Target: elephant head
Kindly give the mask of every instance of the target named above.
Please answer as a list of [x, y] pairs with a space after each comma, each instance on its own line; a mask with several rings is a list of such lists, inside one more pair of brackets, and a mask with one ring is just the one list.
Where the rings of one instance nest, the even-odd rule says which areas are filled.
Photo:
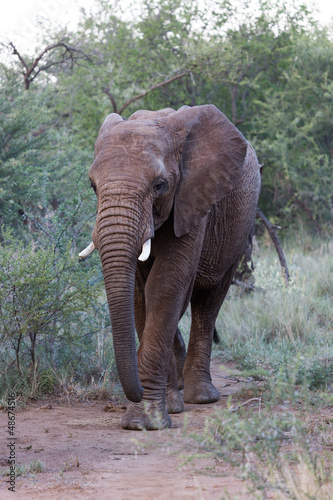
[[[248, 143], [233, 124], [213, 104], [194, 107], [183, 107], [176, 111], [169, 109], [156, 112], [142, 111], [136, 112], [126, 121], [116, 114], [109, 115], [101, 128], [95, 147], [95, 160], [89, 171], [89, 176], [98, 201], [96, 221], [92, 236], [94, 242], [80, 255], [84, 257], [96, 247], [100, 254], [111, 319], [116, 363], [121, 382], [127, 398], [134, 402], [140, 401], [143, 394], [138, 375], [135, 341], [134, 302], [135, 273], [138, 259], [145, 260], [149, 258], [151, 240], [156, 232], [168, 219], [173, 218], [174, 235], [179, 238], [195, 229], [201, 219], [208, 214], [212, 206], [224, 197], [240, 181]], [[154, 259], [154, 245], [152, 251]]]

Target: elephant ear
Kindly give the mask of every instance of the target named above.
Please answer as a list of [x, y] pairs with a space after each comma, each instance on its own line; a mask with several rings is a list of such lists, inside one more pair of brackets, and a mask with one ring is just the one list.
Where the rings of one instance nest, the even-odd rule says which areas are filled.
[[174, 141], [182, 154], [181, 169], [181, 180], [175, 195], [174, 208], [174, 228], [176, 236], [179, 237], [189, 232], [199, 219], [207, 214], [212, 206], [223, 198], [228, 192], [232, 190], [241, 178], [247, 147], [247, 141], [234, 125], [228, 120], [226, 116], [213, 105], [204, 105], [193, 107], [182, 107], [176, 112], [160, 120], [170, 128], [173, 133]]

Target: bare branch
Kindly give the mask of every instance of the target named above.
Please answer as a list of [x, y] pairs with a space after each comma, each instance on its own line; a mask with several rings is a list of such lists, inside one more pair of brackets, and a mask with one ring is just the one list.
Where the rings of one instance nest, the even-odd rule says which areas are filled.
[[29, 69], [28, 65], [24, 59], [18, 51], [12, 42], [9, 43], [13, 50], [13, 54], [18, 56], [18, 57], [22, 64], [27, 70]]
[[103, 87], [102, 90], [109, 98], [111, 102], [113, 108], [113, 112], [116, 113], [117, 113], [117, 105], [113, 95], [111, 94], [110, 90], [110, 86], [106, 87]]
[[260, 404], [262, 400], [260, 397], [253, 397], [255, 398], [250, 398], [250, 399], [242, 403], [238, 404], [235, 406], [230, 408], [229, 410], [230, 412], [234, 412], [236, 411], [243, 406], [244, 406], [255, 401], [258, 401], [259, 403]]
[[286, 286], [288, 286], [290, 277], [285, 256], [279, 239], [274, 228], [274, 227], [260, 209], [257, 206], [257, 215], [263, 222], [269, 234], [277, 252], [280, 262], [282, 268], [282, 272], [284, 277]]
[[[67, 61], [70, 60], [73, 66], [75, 60], [84, 57], [89, 58], [77, 49], [73, 47], [71, 47], [62, 40], [58, 42], [48, 46], [39, 53], [30, 65], [18, 51], [14, 44], [11, 41], [9, 44], [13, 51], [13, 55], [16, 55], [21, 63], [25, 69], [23, 73], [25, 89], [28, 90], [31, 84], [38, 75], [40, 73], [48, 69], [53, 66], [62, 64]], [[62, 47], [65, 49], [64, 51], [57, 60], [48, 62], [42, 66], [38, 67], [40, 62], [46, 54], [56, 49]], [[81, 55], [75, 57], [74, 55], [76, 53]]]
[[156, 89], [169, 84], [174, 81], [183, 77], [189, 74], [191, 72], [189, 71], [185, 71], [168, 79], [160, 83], [155, 85], [149, 89], [134, 97], [129, 100], [122, 106], [118, 112], [120, 116], [126, 108], [132, 103], [144, 97], [149, 93]]

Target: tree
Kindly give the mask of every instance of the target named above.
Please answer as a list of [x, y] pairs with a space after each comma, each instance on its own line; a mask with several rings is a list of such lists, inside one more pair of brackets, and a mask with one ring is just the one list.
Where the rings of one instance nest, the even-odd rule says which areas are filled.
[[7, 46], [3, 44], [13, 55], [17, 57], [20, 63], [24, 81], [24, 85], [25, 91], [29, 89], [31, 84], [41, 73], [51, 69], [55, 66], [62, 66], [69, 63], [72, 68], [76, 61], [87, 57], [78, 49], [67, 44], [66, 37], [57, 42], [49, 45], [44, 48], [33, 58], [29, 58], [23, 55], [11, 41]]
[[312, 20], [302, 5], [292, 13], [290, 7], [287, 2], [259, 1], [256, 9], [251, 2], [232, 3], [224, 2], [217, 2], [210, 28], [212, 33], [206, 42], [206, 36], [200, 38], [197, 47], [196, 56], [197, 70], [204, 74], [206, 78], [210, 83], [208, 98], [227, 114], [234, 124], [246, 132], [250, 131], [252, 121], [257, 114], [257, 102], [263, 99], [266, 89], [274, 88], [278, 83], [281, 75], [288, 67], [293, 56], [295, 34], [304, 30], [303, 25], [306, 19], [310, 28]]
[[80, 65], [57, 74], [57, 85], [59, 93], [58, 111], [66, 119], [69, 126], [73, 126], [84, 136], [91, 146], [101, 124], [108, 113], [117, 111], [126, 117], [140, 107], [151, 109], [167, 105], [178, 107], [184, 103], [184, 93], [186, 94], [186, 84], [191, 78], [192, 58], [189, 54], [190, 35], [189, 28], [196, 13], [192, 3], [179, 0], [148, 1], [143, 3], [138, 17], [129, 21], [122, 20], [120, 7], [118, 3], [100, 2], [100, 8], [92, 15], [85, 13], [76, 33], [71, 35], [74, 45], [80, 46], [84, 53], [89, 54], [90, 60]]
[[332, 184], [333, 150], [333, 88], [332, 84], [333, 72], [332, 41], [324, 29], [299, 38], [295, 45], [294, 57], [286, 72], [281, 77], [280, 87], [268, 89], [262, 101], [258, 103], [258, 114], [253, 124], [253, 128], [256, 132], [255, 142], [259, 154], [264, 163], [263, 188], [263, 203], [265, 210], [288, 223], [292, 223], [301, 220], [318, 233], [329, 233], [333, 212]]
[[[256, 11], [250, 3], [210, 2], [213, 6], [210, 15], [196, 3], [188, 0], [144, 0], [137, 8], [135, 17], [125, 20], [120, 3], [100, 0], [93, 16], [85, 12], [75, 33], [62, 30], [49, 31], [31, 61], [22, 53], [12, 55], [19, 62], [15, 69], [3, 66], [3, 83], [19, 79], [21, 69], [33, 68], [28, 77], [30, 98], [25, 101], [16, 84], [14, 97], [2, 88], [5, 93], [3, 121], [4, 138], [0, 176], [12, 183], [0, 208], [2, 213], [11, 207], [8, 196], [17, 202], [16, 210], [23, 209], [26, 215], [33, 207], [40, 220], [50, 215], [44, 208], [47, 204], [54, 216], [58, 213], [54, 209], [60, 205], [69, 207], [74, 191], [83, 193], [85, 188], [76, 189], [80, 174], [91, 163], [94, 142], [101, 124], [108, 113], [117, 112], [127, 117], [138, 108], [154, 109], [211, 103], [216, 104], [256, 146], [260, 161], [264, 166], [261, 208], [271, 217], [291, 223], [301, 218], [318, 232], [331, 217], [330, 174], [332, 155], [332, 138], [331, 113], [332, 43], [328, 33], [316, 27], [306, 9], [298, 3], [259, 0]], [[30, 201], [21, 202], [28, 178], [21, 173], [33, 171], [40, 179], [29, 187]], [[48, 203], [41, 203], [44, 213], [38, 213], [37, 188], [43, 181]], [[11, 112], [18, 128], [10, 141], [18, 148], [25, 145], [20, 154], [9, 147]]]
[[17, 80], [1, 74], [0, 83], [0, 223], [12, 228], [25, 239], [35, 238], [45, 245], [62, 245], [66, 248], [68, 241], [68, 230], [71, 230], [71, 239], [76, 239], [84, 221], [90, 219], [94, 201], [86, 176], [86, 171], [93, 158], [93, 153], [72, 136], [64, 125], [59, 122], [53, 103], [57, 92], [51, 87], [38, 87], [28, 92], [22, 90]]

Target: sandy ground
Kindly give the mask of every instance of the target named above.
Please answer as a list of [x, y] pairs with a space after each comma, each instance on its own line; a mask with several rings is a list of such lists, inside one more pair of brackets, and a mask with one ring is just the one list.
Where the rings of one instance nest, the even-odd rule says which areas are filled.
[[[220, 401], [209, 405], [185, 405], [185, 413], [172, 416], [172, 426], [169, 430], [146, 432], [123, 430], [119, 424], [125, 407], [109, 404], [106, 413], [106, 402], [72, 403], [71, 407], [63, 405], [55, 399], [48, 406], [43, 402], [29, 406], [24, 410], [16, 413], [15, 451], [17, 464], [28, 465], [35, 459], [45, 463], [43, 472], [16, 477], [15, 481], [16, 493], [8, 491], [7, 477], [0, 476], [0, 499], [22, 498], [29, 499], [113, 499], [117, 500], [144, 499], [186, 499], [209, 500], [228, 498], [248, 499], [246, 485], [238, 478], [230, 466], [219, 463], [212, 458], [197, 459], [186, 465], [178, 452], [187, 450], [186, 439], [183, 435], [184, 419], [186, 417], [188, 431], [199, 433], [203, 430], [206, 418], [217, 409], [226, 407], [227, 397], [245, 385], [224, 378], [230, 374], [215, 360], [212, 364], [213, 383], [221, 392]], [[7, 469], [8, 450], [7, 411], [0, 414], [0, 464], [2, 472]]]

